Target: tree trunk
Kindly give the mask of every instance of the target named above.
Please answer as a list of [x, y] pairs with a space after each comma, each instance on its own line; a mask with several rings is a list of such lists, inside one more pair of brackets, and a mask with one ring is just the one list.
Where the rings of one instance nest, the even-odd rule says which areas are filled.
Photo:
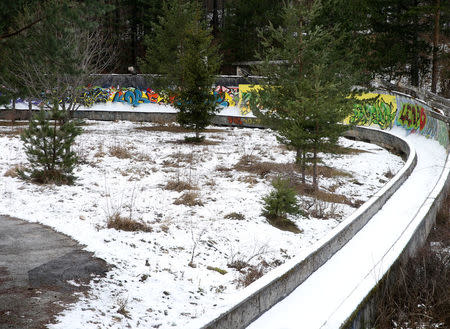
[[305, 156], [305, 152], [304, 152], [299, 148], [297, 148], [296, 151], [296, 163], [300, 166], [301, 170], [301, 180], [304, 185], [306, 182], [306, 173]]
[[[417, 49], [418, 40], [419, 36], [418, 33], [416, 25], [415, 27], [416, 22], [412, 22], [412, 52], [411, 61], [410, 66], [411, 64], [410, 73], [411, 85], [417, 87], [419, 87], [419, 55]], [[415, 0], [413, 5], [415, 9], [417, 6], [417, 1], [416, 2]]]
[[438, 77], [438, 53], [439, 37], [440, 27], [439, 29], [440, 9], [440, 0], [436, 0], [435, 24], [434, 28], [433, 41], [432, 64], [432, 73], [431, 92], [436, 93]]
[[318, 189], [318, 183], [317, 166], [317, 152], [316, 148], [314, 148], [313, 153], [313, 187], [314, 191], [317, 191]]
[[136, 1], [133, 1], [133, 7], [132, 5], [133, 14], [132, 12], [133, 18], [132, 16], [131, 31], [131, 39], [132, 63], [133, 67], [136, 68], [137, 64], [137, 32], [138, 34], [137, 27], [138, 23], [137, 22], [138, 19], [137, 14], [137, 6]]
[[213, 9], [212, 28], [212, 32], [214, 39], [216, 39], [218, 35], [218, 10], [217, 1], [219, 0], [213, 0]]

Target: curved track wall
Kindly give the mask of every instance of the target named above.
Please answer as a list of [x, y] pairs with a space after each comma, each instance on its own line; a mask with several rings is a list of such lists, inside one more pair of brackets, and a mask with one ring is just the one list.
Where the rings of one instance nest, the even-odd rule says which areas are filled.
[[[348, 123], [371, 127], [376, 129], [356, 128], [348, 132], [348, 136], [368, 141], [400, 150], [408, 156], [405, 167], [382, 189], [335, 229], [306, 254], [298, 256], [296, 263], [286, 264], [277, 269], [278, 277], [268, 282], [263, 278], [248, 287], [243, 299], [214, 319], [206, 323], [202, 328], [243, 328], [291, 292], [331, 257], [357, 233], [383, 205], [386, 201], [408, 177], [416, 164], [416, 153], [405, 141], [386, 132], [395, 127], [403, 129], [409, 134], [418, 134], [438, 141], [449, 153], [449, 118], [442, 114], [449, 112], [445, 104], [438, 104], [443, 110], [436, 109], [436, 102], [433, 98], [433, 108], [424, 101], [418, 100], [406, 94], [382, 91], [377, 93], [362, 95], [360, 104], [356, 105], [352, 114], [347, 120]], [[423, 244], [434, 221], [436, 212], [450, 185], [450, 162], [447, 155], [447, 163], [442, 172], [440, 180], [414, 220], [408, 239], [403, 248], [401, 259], [407, 257]], [[74, 112], [75, 117], [99, 120], [120, 120], [165, 122], [174, 120], [176, 114], [167, 112], [140, 112], [135, 105], [151, 102], [151, 95], [147, 97], [148, 102], [142, 97], [137, 102], [136, 89], [133, 89], [135, 99], [130, 95], [127, 99], [123, 93], [123, 103], [129, 103], [130, 109], [126, 111], [99, 111], [91, 110]], [[351, 328], [361, 328], [372, 313], [371, 301], [376, 294], [376, 286], [372, 292], [348, 320], [345, 326]], [[262, 127], [257, 119], [247, 115], [222, 115], [216, 117], [214, 123], [235, 126]], [[223, 105], [240, 103], [244, 95], [242, 90], [227, 87], [222, 92]], [[26, 118], [32, 111], [17, 111], [18, 118]], [[222, 83], [243, 83], [235, 76], [235, 80], [225, 79]], [[5, 117], [9, 111], [0, 111], [0, 117]], [[118, 102], [122, 94], [117, 94]]]

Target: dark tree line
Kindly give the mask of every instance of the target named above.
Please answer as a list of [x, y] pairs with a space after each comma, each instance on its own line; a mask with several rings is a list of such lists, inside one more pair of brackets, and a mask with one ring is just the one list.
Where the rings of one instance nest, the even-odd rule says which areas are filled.
[[[333, 27], [334, 33], [348, 35], [351, 42], [344, 44], [343, 51], [351, 51], [360, 53], [360, 64], [362, 69], [377, 73], [380, 77], [393, 81], [405, 81], [414, 86], [427, 87], [433, 91], [440, 90], [444, 96], [450, 96], [450, 57], [448, 47], [450, 40], [450, 6], [448, 1], [434, 0], [309, 0], [310, 3], [321, 2], [321, 12], [314, 15], [316, 25]], [[268, 31], [269, 24], [280, 27], [283, 3], [288, 2], [298, 2], [298, 0], [275, 1], [269, 0], [180, 0], [180, 2], [197, 2], [203, 10], [203, 20], [211, 27], [214, 41], [220, 48], [223, 60], [221, 73], [232, 73], [231, 64], [238, 62], [256, 60], [256, 54], [262, 50], [260, 32]], [[56, 7], [61, 2], [93, 4], [89, 6], [101, 31], [107, 35], [110, 43], [115, 49], [115, 64], [104, 68], [104, 72], [127, 73], [132, 66], [136, 72], [141, 72], [139, 65], [139, 58], [144, 58], [149, 47], [157, 47], [158, 45], [144, 45], [144, 39], [153, 33], [153, 25], [161, 14], [163, 0], [99, 0], [95, 1], [54, 1]], [[0, 2], [0, 41], [21, 34], [23, 29], [32, 29], [47, 17], [45, 13], [33, 17], [22, 26], [16, 26], [13, 18], [27, 10], [33, 12], [49, 1], [19, 0]]]

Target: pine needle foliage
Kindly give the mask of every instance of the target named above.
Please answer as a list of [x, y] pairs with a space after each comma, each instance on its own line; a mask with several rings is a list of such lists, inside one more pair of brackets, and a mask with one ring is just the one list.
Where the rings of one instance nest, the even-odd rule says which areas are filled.
[[200, 132], [204, 130], [210, 122], [212, 117], [219, 110], [211, 92], [211, 87], [215, 81], [215, 77], [222, 63], [217, 48], [213, 43], [211, 31], [206, 25], [201, 8], [197, 2], [191, 1], [170, 0], [163, 3], [161, 15], [158, 23], [153, 25], [153, 34], [144, 40], [147, 47], [146, 57], [141, 61], [141, 67], [144, 72], [158, 74], [153, 79], [152, 84], [155, 89], [171, 98], [174, 106], [179, 110], [177, 120], [183, 127], [193, 130], [196, 134], [192, 141], [201, 141]]
[[272, 183], [274, 190], [267, 195], [268, 196], [263, 197], [264, 208], [263, 212], [266, 216], [271, 217], [278, 217], [285, 218], [287, 214], [295, 215], [302, 213], [301, 209], [299, 208], [298, 203], [296, 196], [296, 191], [289, 186], [289, 181], [278, 178]]
[[253, 112], [267, 125], [275, 130], [280, 142], [289, 146], [296, 150], [296, 162], [302, 167], [302, 182], [305, 183], [306, 164], [313, 163], [313, 188], [318, 189], [317, 165], [319, 161], [318, 152], [327, 152], [334, 148], [339, 137], [347, 128], [340, 123], [350, 113], [354, 105], [355, 87], [362, 79], [363, 75], [354, 64], [354, 55], [351, 48], [343, 47], [344, 36], [338, 39], [332, 31], [333, 27], [325, 27], [310, 24], [320, 2], [302, 1], [292, 1], [286, 3], [283, 14], [284, 24], [277, 28], [271, 25], [267, 28], [269, 32], [261, 35], [265, 51], [258, 55], [263, 64], [255, 68], [259, 75], [266, 77], [260, 88], [254, 90], [250, 105]]
[[75, 121], [66, 120], [65, 113], [57, 110], [50, 112], [42, 110], [31, 119], [28, 127], [21, 136], [27, 158], [31, 167], [20, 172], [22, 178], [29, 179], [38, 183], [46, 184], [50, 183], [61, 184], [72, 184], [75, 179], [73, 171], [77, 163], [78, 158], [72, 147], [76, 137], [81, 134], [82, 131]]

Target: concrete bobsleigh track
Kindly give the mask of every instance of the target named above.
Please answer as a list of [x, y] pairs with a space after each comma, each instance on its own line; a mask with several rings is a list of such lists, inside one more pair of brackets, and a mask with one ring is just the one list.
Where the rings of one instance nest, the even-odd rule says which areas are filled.
[[[323, 328], [343, 328], [362, 329], [371, 321], [372, 313], [370, 299], [377, 287], [377, 283], [384, 279], [392, 266], [415, 252], [424, 242], [434, 222], [438, 206], [449, 191], [450, 181], [449, 136], [449, 109], [445, 103], [436, 111], [436, 99], [431, 102], [434, 109], [425, 102], [401, 93], [381, 91], [379, 100], [380, 108], [359, 106], [350, 119], [369, 127], [359, 127], [348, 132], [348, 136], [397, 150], [405, 155], [406, 163], [400, 172], [368, 201], [327, 235], [310, 248], [253, 283], [242, 291], [241, 298], [228, 308], [192, 323], [192, 328], [211, 329], [215, 328], [236, 329], [248, 327], [252, 329]], [[169, 121], [174, 119], [174, 113], [112, 112], [91, 110], [75, 112], [76, 117], [98, 120]], [[257, 120], [247, 117], [217, 116], [214, 123], [236, 126], [261, 127]], [[445, 156], [434, 160], [432, 150], [421, 142], [426, 138], [434, 140], [433, 144], [440, 148]], [[413, 194], [410, 203], [404, 204], [403, 200], [408, 193]], [[422, 174], [432, 169], [432, 175]], [[421, 193], [416, 193], [418, 185]], [[3, 266], [0, 262], [0, 275]]]
[[[224, 328], [276, 329], [301, 328], [311, 329], [328, 328], [344, 328], [361, 329], [369, 327], [373, 317], [370, 299], [377, 287], [377, 283], [386, 277], [389, 270], [394, 264], [407, 258], [423, 245], [434, 222], [439, 205], [450, 190], [450, 170], [448, 117], [437, 114], [423, 103], [403, 94], [392, 95], [397, 101], [395, 119], [387, 131], [359, 128], [348, 133], [353, 137], [400, 150], [408, 156], [405, 166], [392, 180], [354, 213], [314, 246], [288, 263], [281, 266], [248, 287], [240, 300], [208, 322], [204, 321], [201, 329]], [[423, 146], [419, 140], [424, 138], [435, 139], [434, 145], [442, 149], [444, 156], [437, 161], [428, 146]], [[423, 175], [427, 170], [433, 170], [433, 174]], [[433, 135], [431, 127], [438, 127]], [[406, 195], [411, 202], [404, 203]], [[416, 122], [410, 120], [416, 115]]]

